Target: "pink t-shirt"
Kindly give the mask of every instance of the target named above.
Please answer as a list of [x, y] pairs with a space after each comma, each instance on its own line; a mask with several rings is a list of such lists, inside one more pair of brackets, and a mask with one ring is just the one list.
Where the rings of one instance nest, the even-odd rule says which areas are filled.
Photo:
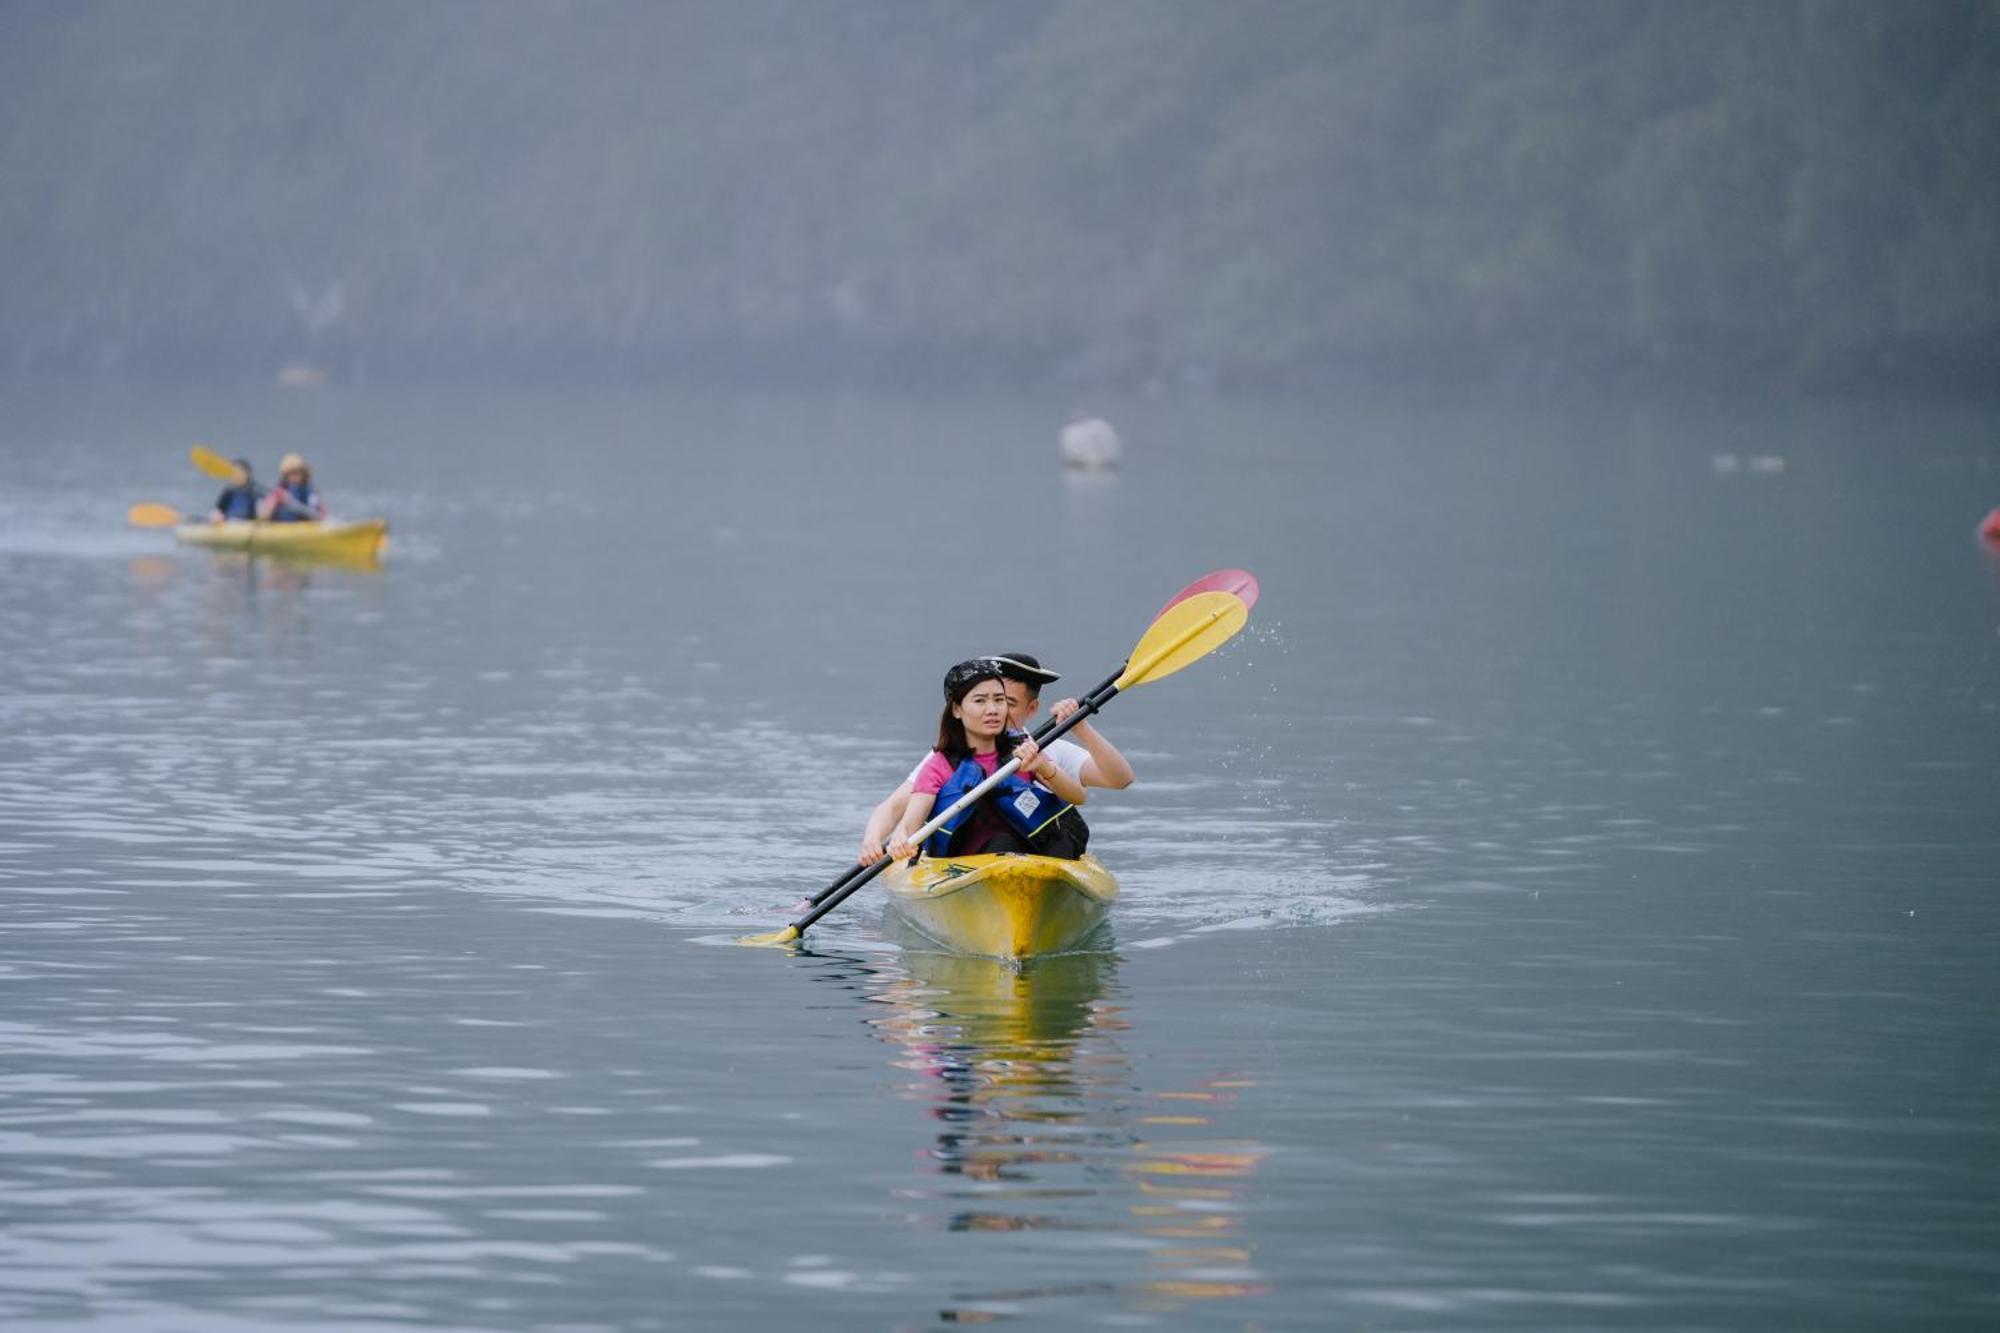
[[[1042, 751], [1056, 766], [1081, 785], [1083, 767], [1090, 757], [1089, 752], [1082, 746], [1063, 738], [1052, 740]], [[934, 760], [942, 761], [942, 756], [933, 750], [910, 774], [907, 780], [914, 791], [921, 789], [916, 786], [918, 775]], [[934, 792], [941, 789], [942, 779], [928, 791]], [[951, 769], [947, 766], [947, 775]]]
[[[912, 793], [936, 795], [957, 767], [940, 752], [933, 750], [911, 775]], [[988, 777], [998, 769], [1000, 760], [997, 751], [972, 756]]]

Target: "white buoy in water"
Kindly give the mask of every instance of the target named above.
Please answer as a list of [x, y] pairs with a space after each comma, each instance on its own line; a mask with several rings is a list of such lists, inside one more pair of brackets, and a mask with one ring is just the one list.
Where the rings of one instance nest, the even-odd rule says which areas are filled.
[[1108, 469], [1117, 466], [1121, 448], [1118, 434], [1106, 420], [1081, 412], [1075, 412], [1059, 434], [1059, 450], [1065, 467], [1085, 469]]

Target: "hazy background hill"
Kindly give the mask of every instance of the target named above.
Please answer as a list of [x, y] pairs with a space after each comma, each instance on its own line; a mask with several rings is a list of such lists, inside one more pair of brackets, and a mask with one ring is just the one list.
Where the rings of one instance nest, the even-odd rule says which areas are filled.
[[340, 376], [486, 372], [863, 376], [927, 382], [999, 377], [1085, 385], [1307, 383], [1338, 376], [1560, 383], [1598, 378], [1979, 386], [2000, 359], [2000, 3], [1816, 0], [1008, 0], [737, 0], [704, 4], [456, 0], [15, 0], [0, 6], [0, 367], [268, 373], [299, 360]]

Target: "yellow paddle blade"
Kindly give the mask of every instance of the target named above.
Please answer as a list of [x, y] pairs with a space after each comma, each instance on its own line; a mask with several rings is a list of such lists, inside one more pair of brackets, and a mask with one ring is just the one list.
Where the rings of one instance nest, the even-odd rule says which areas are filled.
[[215, 478], [239, 484], [245, 479], [241, 469], [237, 465], [203, 445], [197, 444], [192, 447], [190, 454], [191, 461], [201, 471]]
[[179, 511], [164, 504], [142, 501], [131, 506], [127, 514], [128, 522], [135, 526], [146, 527], [176, 526], [184, 520]]
[[779, 931], [762, 934], [755, 934], [739, 937], [736, 942], [740, 945], [756, 947], [775, 946], [789, 943], [800, 938], [801, 933], [794, 927], [789, 925]]
[[1166, 677], [1202, 658], [1238, 633], [1247, 622], [1248, 610], [1242, 599], [1226, 591], [1215, 590], [1197, 593], [1167, 608], [1150, 626], [1132, 652], [1126, 668], [1115, 683], [1119, 690]]

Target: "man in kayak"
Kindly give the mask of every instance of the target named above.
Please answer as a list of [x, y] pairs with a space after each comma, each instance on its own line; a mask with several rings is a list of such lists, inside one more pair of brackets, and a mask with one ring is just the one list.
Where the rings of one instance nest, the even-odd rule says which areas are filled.
[[325, 509], [312, 482], [310, 469], [301, 455], [288, 452], [281, 461], [278, 483], [262, 498], [260, 516], [268, 521], [283, 522], [323, 520], [325, 516]]
[[[1086, 720], [1074, 726], [1068, 735], [1077, 739], [1056, 738], [1043, 751], [1051, 761], [1083, 786], [1122, 790], [1134, 781], [1134, 772], [1125, 757]], [[1025, 653], [1010, 653], [992, 657], [1007, 692], [1010, 729], [1024, 733], [1040, 706], [1041, 686], [1059, 680], [1059, 674], [1042, 666], [1035, 656]], [[870, 813], [857, 859], [863, 864], [871, 864], [884, 853], [887, 838], [902, 817], [922, 764]], [[1062, 820], [1073, 827], [1079, 853], [1089, 840], [1081, 815], [1072, 809]], [[1064, 699], [1051, 706], [1051, 716], [1060, 721], [1078, 708], [1076, 699]]]
[[219, 494], [209, 516], [210, 523], [219, 523], [229, 520], [248, 520], [256, 518], [263, 493], [254, 480], [250, 463], [246, 458], [232, 460], [241, 473], [241, 481], [226, 488]]

